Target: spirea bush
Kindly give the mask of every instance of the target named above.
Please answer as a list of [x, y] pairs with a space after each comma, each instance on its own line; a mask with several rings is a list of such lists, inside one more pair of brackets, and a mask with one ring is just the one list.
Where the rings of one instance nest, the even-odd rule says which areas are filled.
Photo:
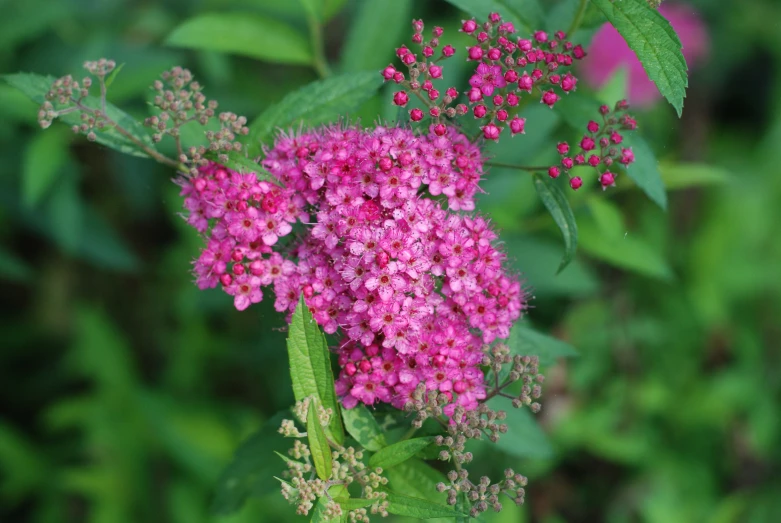
[[[499, 232], [477, 208], [476, 198], [493, 165], [485, 144], [529, 134], [523, 110], [532, 101], [580, 119], [585, 132], [572, 143], [561, 140], [555, 147], [560, 160], [553, 166], [511, 166], [533, 177], [538, 194], [563, 233], [566, 250], [559, 271], [573, 258], [578, 231], [565, 189], [580, 190], [586, 177], [603, 190], [612, 188], [628, 173], [648, 192], [649, 182], [632, 171], [636, 152], [626, 139], [638, 126], [624, 99], [605, 106], [583, 96], [575, 107], [565, 101], [578, 96], [574, 66], [588, 51], [562, 31], [524, 34], [499, 13], [463, 20], [460, 30], [472, 39], [466, 50], [448, 44], [442, 27], [426, 28], [422, 20], [412, 20], [412, 48], [397, 47], [397, 61], [374, 73], [395, 89], [392, 98], [401, 118], [367, 125], [342, 114], [338, 122], [312, 126], [282, 121], [273, 139], [261, 143], [245, 117], [220, 111], [188, 70], [175, 66], [153, 84], [152, 114], [141, 124], [107, 102], [107, 91], [119, 71], [114, 61], [102, 59], [84, 64], [88, 77], [51, 79], [22, 73], [7, 79], [42, 104], [37, 118], [44, 129], [60, 119], [88, 139], [130, 154], [148, 157], [175, 169], [186, 220], [204, 239], [191, 270], [200, 289], [219, 288], [231, 296], [238, 312], [268, 298], [289, 323], [287, 344], [295, 404], [272, 429], [291, 441], [277, 466], [281, 493], [300, 513], [316, 520], [364, 521], [391, 513], [424, 518], [451, 517], [462, 520], [490, 509], [500, 511], [504, 500], [523, 504], [527, 478], [510, 468], [496, 478], [470, 476], [471, 441], [518, 437], [508, 430], [508, 413], [491, 400], [504, 397], [512, 408], [539, 412], [543, 381], [538, 354], [524, 352], [517, 339], [543, 336], [515, 323], [530, 311], [530, 283], [509, 268]], [[660, 16], [640, 0], [618, 5], [602, 0], [594, 2], [633, 45], [633, 30], [645, 37], [676, 39]], [[318, 109], [317, 93], [362, 88], [365, 76], [347, 74], [336, 81], [329, 78], [290, 98]], [[424, 498], [403, 493], [391, 472], [403, 465], [422, 469], [431, 480]], [[667, 67], [660, 72], [653, 61], [645, 68], [675, 106], [679, 101]], [[447, 71], [452, 60], [467, 60], [470, 71], [467, 86], [449, 85]], [[180, 130], [192, 122], [205, 126], [206, 145], [189, 145]], [[240, 451], [219, 489], [237, 488]], [[171, 140], [178, 154], [170, 158], [155, 148], [162, 140]], [[403, 434], [384, 430], [388, 415]], [[576, 30], [585, 9], [581, 6], [570, 29]]]

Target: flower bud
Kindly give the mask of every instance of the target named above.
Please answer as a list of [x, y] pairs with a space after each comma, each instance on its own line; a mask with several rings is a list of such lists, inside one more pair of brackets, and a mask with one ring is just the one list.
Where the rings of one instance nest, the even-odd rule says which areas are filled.
[[482, 127], [484, 139], [491, 140], [498, 141], [501, 130], [494, 124], [488, 124]]
[[606, 172], [601, 175], [599, 179], [600, 183], [604, 189], [615, 184], [614, 174], [610, 172]]
[[391, 64], [384, 69], [383, 70], [381, 74], [386, 81], [391, 80], [393, 79], [396, 72], [396, 69]]
[[542, 97], [541, 102], [547, 105], [552, 108], [555, 103], [559, 100], [559, 98], [552, 89], [543, 93]]
[[463, 32], [467, 34], [470, 34], [474, 32], [477, 28], [477, 24], [475, 20], [471, 19], [472, 20], [468, 20], [462, 21], [461, 33], [462, 32]]
[[405, 107], [409, 100], [407, 93], [404, 91], [399, 91], [394, 94], [393, 99], [393, 103], [398, 106]]

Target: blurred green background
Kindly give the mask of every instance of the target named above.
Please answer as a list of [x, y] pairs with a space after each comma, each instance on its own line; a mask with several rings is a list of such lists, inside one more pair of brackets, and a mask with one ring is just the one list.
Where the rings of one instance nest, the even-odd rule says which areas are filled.
[[[521, 437], [513, 455], [484, 451], [474, 468], [496, 472], [508, 464], [531, 476], [525, 507], [486, 517], [488, 522], [768, 522], [781, 520], [781, 273], [781, 171], [777, 147], [781, 140], [781, 4], [774, 0], [731, 2], [694, 1], [710, 29], [710, 62], [693, 73], [682, 120], [665, 103], [637, 115], [670, 191], [670, 210], [665, 214], [622, 177], [619, 189], [602, 193], [593, 187], [572, 197], [582, 232], [578, 260], [558, 277], [554, 274], [563, 249], [556, 227], [539, 203], [527, 173], [496, 169], [488, 176], [480, 206], [500, 226], [511, 258], [536, 295], [529, 317], [538, 328], [573, 343], [581, 355], [549, 367], [540, 421], [549, 442], [525, 453]], [[201, 240], [178, 216], [181, 204], [170, 170], [90, 144], [57, 123], [44, 134], [35, 124], [36, 106], [6, 84], [0, 84], [0, 457], [0, 522], [277, 522], [297, 519], [278, 493], [255, 497], [237, 514], [220, 518], [208, 514], [215, 484], [236, 447], [266, 419], [292, 402], [281, 318], [267, 301], [239, 314], [223, 292], [198, 292], [188, 271]], [[81, 0], [7, 0], [0, 2], [0, 71], [78, 75], [82, 61], [105, 56], [126, 64], [108, 99], [143, 118], [148, 86], [161, 71], [179, 63], [192, 69], [221, 107], [253, 118], [292, 90], [317, 78], [313, 68], [165, 46], [165, 37], [182, 21], [201, 12], [248, 11], [285, 22], [307, 38], [302, 8], [292, 0], [183, 1]], [[443, 26], [452, 38], [463, 13], [441, 1], [373, 0], [369, 11], [357, 1], [329, 0], [325, 52], [335, 70], [379, 69], [392, 59], [393, 48], [408, 40], [412, 15]], [[551, 161], [554, 142], [575, 135], [554, 111], [532, 106], [527, 112], [527, 134], [491, 152], [498, 160], [535, 165]], [[358, 111], [365, 123], [397, 116], [386, 91]], [[546, 28], [574, 2], [540, 0], [539, 23]], [[360, 23], [368, 31], [363, 37], [350, 32]], [[463, 78], [455, 59], [450, 79]]]

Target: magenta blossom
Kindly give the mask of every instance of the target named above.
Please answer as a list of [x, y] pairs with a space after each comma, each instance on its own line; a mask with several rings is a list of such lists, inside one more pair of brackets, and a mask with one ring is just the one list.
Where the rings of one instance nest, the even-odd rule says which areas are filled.
[[[453, 127], [432, 125], [427, 134], [416, 135], [411, 129], [379, 126], [369, 129], [335, 126], [280, 136], [261, 163], [278, 184], [211, 164], [201, 169], [196, 177], [180, 180], [189, 222], [203, 234], [207, 244], [193, 267], [200, 288], [221, 287], [234, 298], [236, 309], [243, 310], [265, 298], [261, 287], [272, 287], [277, 311], [292, 312], [302, 293], [314, 319], [326, 333], [340, 333], [338, 392], [345, 407], [385, 401], [401, 409], [419, 384], [450, 399], [444, 411], [450, 415], [457, 404], [471, 411], [486, 394], [481, 365], [484, 345], [509, 336], [510, 327], [526, 307], [526, 296], [518, 277], [506, 271], [506, 257], [488, 220], [460, 212], [472, 210], [483, 172], [483, 157], [479, 147]], [[300, 233], [281, 242], [298, 222]]]
[[[634, 106], [649, 106], [662, 97], [658, 89], [648, 77], [642, 65], [615, 28], [607, 22], [597, 32], [581, 65], [581, 70], [585, 81], [596, 88], [603, 86], [619, 67], [625, 67], [628, 75], [628, 100]], [[670, 22], [681, 40], [683, 47], [683, 54], [690, 68], [694, 67], [704, 59], [708, 52], [709, 42], [707, 28], [695, 9], [687, 4], [665, 4], [659, 8], [659, 12]]]
[[491, 96], [496, 88], [501, 88], [506, 87], [507, 83], [503, 75], [502, 67], [498, 65], [491, 65], [481, 62], [477, 67], [474, 75], [470, 78], [469, 83], [472, 87], [479, 88], [483, 96]]

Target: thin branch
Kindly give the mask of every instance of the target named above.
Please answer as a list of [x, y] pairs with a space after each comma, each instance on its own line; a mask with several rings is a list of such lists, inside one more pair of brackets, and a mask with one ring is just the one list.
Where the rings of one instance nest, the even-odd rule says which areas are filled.
[[580, 26], [584, 18], [586, 10], [588, 6], [588, 0], [580, 0], [580, 4], [577, 12], [570, 26], [567, 31], [567, 36], [572, 36], [574, 33]]
[[326, 78], [330, 76], [331, 72], [325, 54], [322, 27], [321, 23], [314, 16], [310, 15], [307, 18], [310, 34], [310, 38], [314, 56], [314, 66], [320, 78]]
[[[150, 147], [111, 119], [105, 109], [100, 116], [105, 120], [108, 125], [114, 129], [121, 135], [130, 141], [152, 158], [165, 165], [181, 170], [187, 170], [178, 162], [169, 158]], [[78, 99], [71, 99], [83, 112], [91, 113], [95, 110], [83, 105]]]
[[101, 74], [98, 78], [100, 86], [100, 90], [101, 94], [100, 96], [101, 102], [101, 109], [105, 116], [107, 113], [107, 87], [105, 81], [105, 76]]
[[403, 441], [408, 439], [411, 438], [418, 429], [416, 427], [412, 426], [411, 426], [409, 430], [403, 435], [400, 441]]
[[549, 167], [539, 166], [525, 166], [505, 163], [499, 162], [490, 162], [484, 162], [484, 166], [485, 165], [493, 167], [506, 168], [525, 171], [530, 172], [542, 171], [546, 171]]

